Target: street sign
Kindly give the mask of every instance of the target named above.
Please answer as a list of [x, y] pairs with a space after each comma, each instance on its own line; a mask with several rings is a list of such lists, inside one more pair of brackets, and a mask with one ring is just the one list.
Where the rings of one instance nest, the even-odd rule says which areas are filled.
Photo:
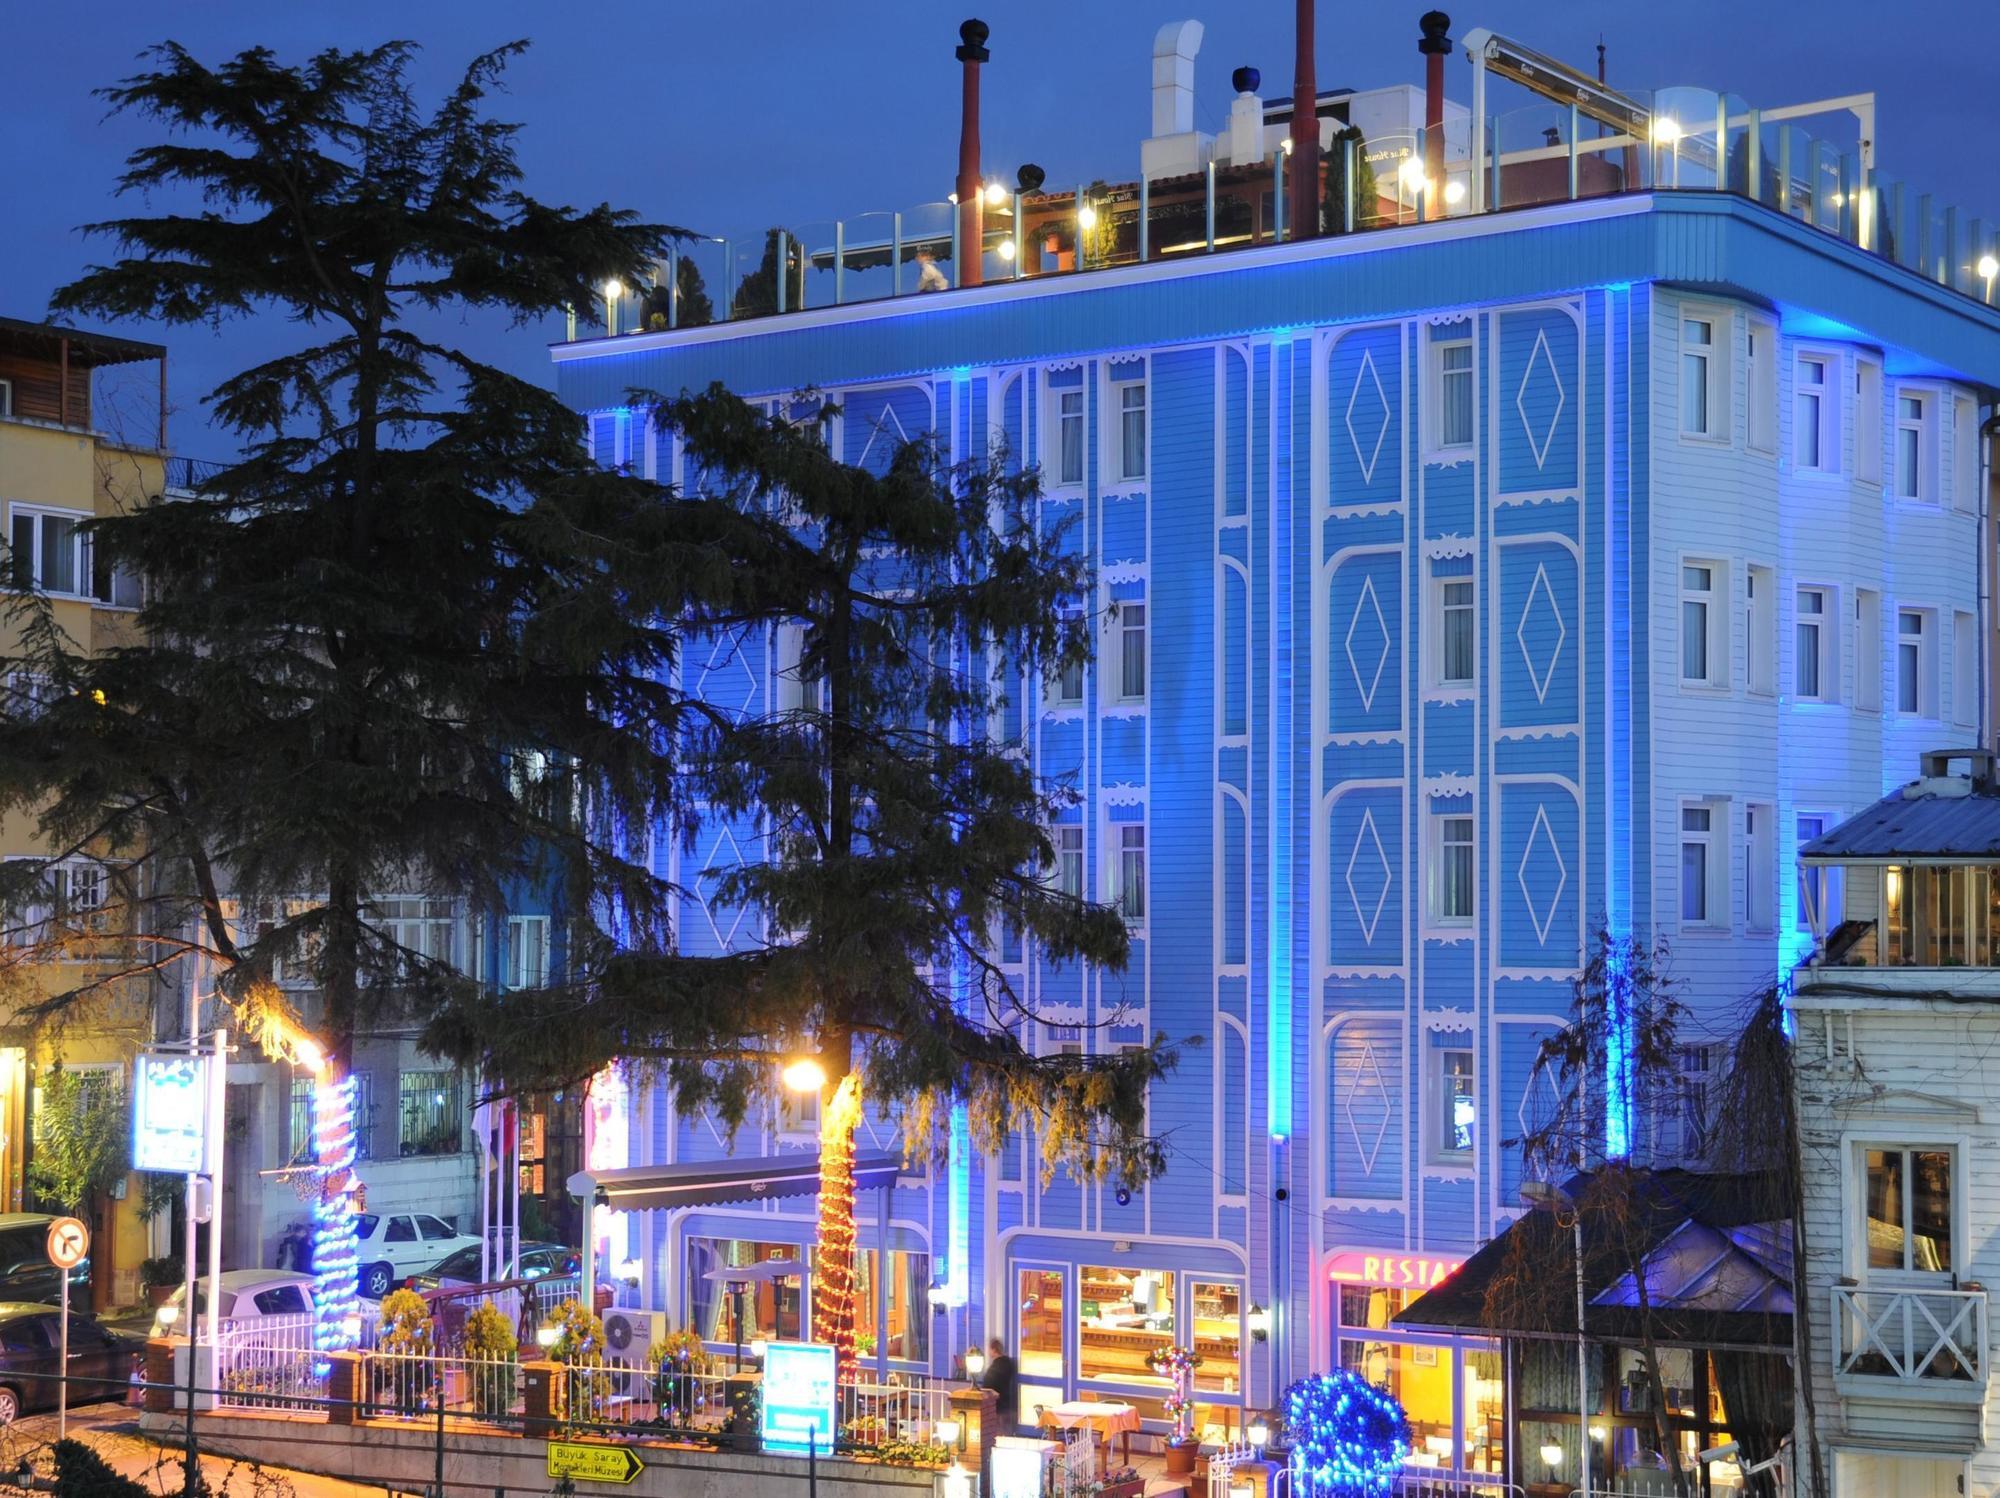
[[137, 1057], [133, 1105], [133, 1167], [138, 1170], [178, 1174], [209, 1173], [211, 1148], [205, 1117], [208, 1059], [183, 1052], [146, 1052]]
[[551, 1441], [547, 1445], [546, 1469], [548, 1477], [628, 1485], [644, 1470], [645, 1465], [636, 1452], [629, 1447], [609, 1445]]
[[767, 1345], [761, 1389], [761, 1437], [766, 1450], [831, 1453], [835, 1423], [837, 1352], [831, 1344], [774, 1342]]
[[68, 1270], [80, 1264], [88, 1253], [89, 1231], [85, 1224], [73, 1217], [58, 1217], [51, 1222], [47, 1232], [47, 1251], [50, 1262], [59, 1269]]

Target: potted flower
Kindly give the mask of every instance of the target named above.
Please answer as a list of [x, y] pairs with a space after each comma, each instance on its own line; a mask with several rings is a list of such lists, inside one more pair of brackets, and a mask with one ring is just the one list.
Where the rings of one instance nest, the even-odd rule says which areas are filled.
[[648, 1348], [646, 1362], [653, 1371], [652, 1394], [656, 1409], [655, 1422], [669, 1428], [692, 1429], [702, 1397], [700, 1376], [708, 1370], [709, 1356], [698, 1334], [689, 1328], [671, 1332]]
[[185, 1283], [184, 1261], [179, 1255], [170, 1255], [144, 1259], [139, 1267], [139, 1278], [149, 1306], [157, 1308], [167, 1303], [175, 1289]]
[[375, 1369], [375, 1387], [400, 1414], [420, 1413], [432, 1380], [435, 1345], [429, 1305], [416, 1292], [404, 1289], [393, 1292], [381, 1301], [381, 1315], [375, 1353], [370, 1365]]
[[580, 1300], [572, 1298], [558, 1303], [548, 1315], [557, 1333], [547, 1357], [564, 1367], [566, 1416], [569, 1423], [588, 1424], [603, 1420], [610, 1392], [610, 1376], [604, 1368], [605, 1333], [600, 1317], [585, 1308]]
[[1194, 1431], [1194, 1404], [1193, 1389], [1194, 1371], [1203, 1360], [1191, 1348], [1175, 1345], [1148, 1354], [1148, 1365], [1154, 1373], [1169, 1380], [1172, 1388], [1163, 1405], [1170, 1427], [1165, 1449], [1167, 1476], [1185, 1476], [1194, 1473], [1199, 1443]]
[[512, 1412], [517, 1370], [518, 1340], [512, 1320], [490, 1303], [482, 1303], [467, 1315], [461, 1331], [462, 1346], [470, 1377], [472, 1403], [477, 1414], [486, 1418], [504, 1417]]

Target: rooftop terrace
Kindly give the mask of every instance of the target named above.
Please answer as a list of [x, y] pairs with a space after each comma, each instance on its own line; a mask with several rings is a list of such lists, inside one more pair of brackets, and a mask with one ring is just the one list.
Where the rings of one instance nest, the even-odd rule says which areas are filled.
[[[1492, 32], [1470, 31], [1460, 43], [1470, 97], [1427, 110], [1424, 88], [1413, 84], [1319, 93], [1319, 220], [1313, 237], [1362, 235], [1408, 225], [1499, 215], [1564, 202], [1668, 191], [1727, 194], [1759, 203], [1811, 229], [1894, 263], [1976, 302], [1993, 305], [2000, 244], [1996, 227], [1876, 171], [1875, 96], [1862, 94], [1769, 108], [1694, 86], [1622, 91]], [[1227, 130], [1214, 135], [1192, 130], [1192, 61], [1202, 29], [1194, 22], [1164, 26], [1155, 42], [1154, 133], [1141, 143], [1140, 162], [1103, 175], [1024, 164], [1009, 180], [985, 171], [979, 278], [987, 287], [1090, 275], [1119, 267], [1236, 253], [1304, 238], [1285, 219], [1293, 154], [1288, 101], [1263, 101], [1255, 69], [1238, 69]], [[930, 293], [951, 302], [970, 268], [955, 198], [821, 222], [790, 221], [779, 205], [769, 226], [681, 242], [641, 288], [610, 285], [599, 307], [571, 313], [570, 341], [626, 336]], [[1055, 174], [1077, 178], [1074, 185], [1049, 186]]]

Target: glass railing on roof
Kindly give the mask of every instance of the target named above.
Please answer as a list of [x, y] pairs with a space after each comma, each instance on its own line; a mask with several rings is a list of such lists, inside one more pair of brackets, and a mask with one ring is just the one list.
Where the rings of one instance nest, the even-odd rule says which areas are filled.
[[[1750, 198], [1807, 225], [1892, 260], [1942, 285], [1992, 306], [2000, 273], [2000, 235], [1993, 226], [1872, 171], [1846, 100], [1759, 113], [1737, 96], [1681, 87], [1624, 95], [1636, 108], [1631, 129], [1621, 130], [1546, 100], [1471, 123], [1469, 148], [1462, 123], [1434, 178], [1423, 131], [1337, 138], [1321, 157], [1320, 232], [1335, 235], [1645, 191], [1722, 191]], [[947, 201], [677, 242], [643, 288], [616, 287], [592, 315], [570, 316], [570, 339], [663, 331], [956, 289], [965, 281], [957, 204]], [[1285, 220], [1290, 155], [1280, 150], [1258, 163], [1213, 162], [1192, 173], [1134, 181], [1095, 180], [1014, 191], [989, 183], [983, 208], [982, 280], [987, 286], [1272, 245], [1294, 237]]]

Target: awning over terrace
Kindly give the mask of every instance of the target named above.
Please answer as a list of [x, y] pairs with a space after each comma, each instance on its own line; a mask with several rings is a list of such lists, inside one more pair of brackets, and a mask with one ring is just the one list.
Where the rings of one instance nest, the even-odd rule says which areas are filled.
[[[644, 1211], [744, 1203], [813, 1195], [818, 1191], [819, 1163], [817, 1152], [748, 1159], [579, 1171], [567, 1181], [572, 1198], [624, 1211]], [[854, 1167], [856, 1190], [893, 1187], [904, 1167], [900, 1156], [890, 1153], [857, 1154]]]

